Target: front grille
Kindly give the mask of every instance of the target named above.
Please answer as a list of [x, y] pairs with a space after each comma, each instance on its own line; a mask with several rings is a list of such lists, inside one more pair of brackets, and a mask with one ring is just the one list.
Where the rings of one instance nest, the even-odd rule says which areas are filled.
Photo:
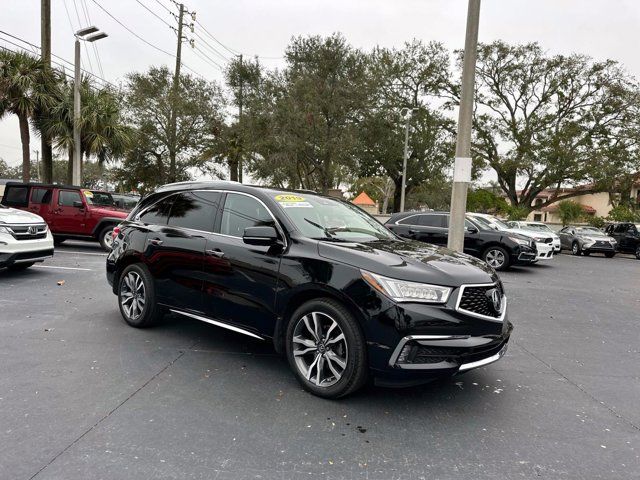
[[[481, 315], [486, 317], [497, 318], [501, 317], [502, 311], [502, 305], [504, 301], [504, 294], [501, 283], [495, 285], [479, 286], [468, 286], [460, 287], [463, 289], [457, 310], [477, 315]], [[491, 295], [491, 290], [497, 289], [500, 299], [501, 308], [497, 312], [494, 307]]]
[[596, 241], [594, 245], [594, 246], [599, 247], [613, 248], [610, 242], [606, 241]]
[[23, 224], [15, 225], [11, 225], [3, 224], [3, 226], [8, 228], [11, 232], [13, 237], [17, 240], [33, 240], [46, 238], [47, 232], [47, 224], [21, 225]]

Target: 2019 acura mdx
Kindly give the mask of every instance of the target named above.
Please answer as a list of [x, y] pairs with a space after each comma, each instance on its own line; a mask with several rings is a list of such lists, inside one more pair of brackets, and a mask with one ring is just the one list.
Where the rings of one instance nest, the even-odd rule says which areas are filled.
[[306, 191], [285, 191], [226, 182], [195, 182], [166, 185], [143, 199], [114, 233], [113, 249], [107, 259], [107, 274], [124, 320], [133, 327], [151, 327], [166, 311], [199, 320], [265, 341], [273, 342], [276, 351], [286, 353], [292, 369], [305, 390], [330, 399], [346, 395], [361, 387], [371, 375], [379, 384], [402, 385], [422, 383], [441, 376], [454, 375], [498, 360], [505, 353], [512, 327], [507, 318], [507, 301], [502, 284], [495, 271], [479, 260], [435, 246], [399, 238], [366, 213], [347, 202]]

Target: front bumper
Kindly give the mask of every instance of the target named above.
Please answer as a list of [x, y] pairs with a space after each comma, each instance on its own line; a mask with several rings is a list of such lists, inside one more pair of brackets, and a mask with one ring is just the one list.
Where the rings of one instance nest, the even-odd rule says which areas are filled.
[[616, 244], [612, 244], [607, 241], [597, 241], [592, 243], [588, 243], [584, 242], [581, 246], [581, 251], [594, 252], [602, 252], [600, 253], [615, 252], [616, 250]]
[[520, 245], [515, 250], [511, 252], [511, 256], [513, 260], [513, 265], [526, 265], [531, 263], [537, 260], [537, 256], [538, 254], [535, 247]]
[[554, 252], [557, 253], [561, 251], [561, 242], [559, 238], [555, 239], [554, 237], [553, 244], [552, 242]]
[[552, 244], [548, 243], [537, 242], [536, 247], [537, 253], [536, 260], [548, 260], [553, 258], [554, 248]]
[[36, 262], [40, 262], [54, 255], [53, 237], [49, 231], [45, 238], [33, 240], [17, 240], [10, 235], [6, 234], [0, 234], [0, 267], [7, 267], [14, 264]]

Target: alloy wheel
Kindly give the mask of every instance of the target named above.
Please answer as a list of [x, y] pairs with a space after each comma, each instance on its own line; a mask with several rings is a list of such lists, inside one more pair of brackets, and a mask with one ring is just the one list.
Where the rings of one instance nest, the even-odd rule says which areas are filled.
[[103, 245], [110, 250], [113, 246], [113, 230], [108, 230], [103, 236]]
[[505, 255], [502, 251], [496, 249], [492, 249], [487, 252], [485, 256], [485, 260], [487, 264], [495, 269], [501, 268], [504, 264], [506, 260]]
[[121, 306], [124, 312], [130, 320], [135, 320], [139, 318], [143, 312], [146, 301], [146, 292], [144, 282], [141, 276], [136, 271], [131, 271], [126, 274], [121, 284], [120, 297]]
[[317, 311], [306, 314], [298, 320], [293, 333], [293, 354], [296, 366], [306, 380], [319, 387], [329, 387], [337, 383], [342, 377], [347, 366], [348, 356], [347, 342], [344, 333], [338, 323], [326, 313]]
[[578, 255], [579, 253], [579, 246], [577, 242], [574, 242], [572, 246], [572, 251], [573, 255]]

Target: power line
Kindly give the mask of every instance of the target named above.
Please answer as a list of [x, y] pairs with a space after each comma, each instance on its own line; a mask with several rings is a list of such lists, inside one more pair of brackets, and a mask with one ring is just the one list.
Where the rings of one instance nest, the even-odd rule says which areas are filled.
[[194, 35], [197, 37], [212, 51], [220, 57], [225, 61], [229, 62], [229, 59], [222, 54], [216, 49], [209, 44], [205, 39], [196, 32], [194, 30]]
[[[102, 77], [104, 77], [104, 73], [101, 60], [96, 43], [95, 42], [91, 42], [100, 73]], [[85, 17], [89, 25], [93, 25], [89, 14], [88, 4], [87, 6], [86, 0], [81, 0], [81, 5], [84, 12]]]
[[[39, 54], [41, 47], [9, 33], [2, 30], [0, 30], [0, 34], [2, 34], [19, 41], [35, 49], [34, 53]], [[87, 74], [97, 80], [100, 80], [103, 84], [108, 85], [114, 88], [117, 88], [117, 86], [105, 79], [90, 72], [85, 69], [81, 69], [83, 73]], [[52, 56], [68, 64], [73, 68], [74, 64], [68, 60], [53, 53], [52, 52]], [[6, 39], [2, 37], [2, 40], [23, 50], [26, 50], [24, 46], [17, 44]]]
[[167, 7], [159, 0], [155, 0], [156, 2], [157, 3], [162, 7], [168, 12], [172, 15], [176, 15]]
[[127, 31], [146, 44], [151, 47], [165, 54], [175, 58], [176, 56], [151, 43], [136, 33], [124, 24], [101, 5], [95, 0], [92, 0], [96, 5], [121, 26], [127, 30]]
[[[211, 65], [216, 67], [222, 71], [224, 68], [218, 63], [214, 60], [212, 59], [198, 47], [193, 46], [194, 50], [193, 53], [200, 58]], [[200, 52], [200, 56], [197, 52], [195, 51]]]
[[158, 15], [154, 12], [148, 7], [139, 0], [136, 0], [136, 2], [142, 6], [144, 8], [150, 13], [166, 25], [170, 28], [174, 28], [171, 25]]
[[240, 54], [241, 52], [236, 51], [228, 47], [215, 38], [197, 19], [196, 23], [217, 43], [228, 51], [233, 55], [235, 56]]

